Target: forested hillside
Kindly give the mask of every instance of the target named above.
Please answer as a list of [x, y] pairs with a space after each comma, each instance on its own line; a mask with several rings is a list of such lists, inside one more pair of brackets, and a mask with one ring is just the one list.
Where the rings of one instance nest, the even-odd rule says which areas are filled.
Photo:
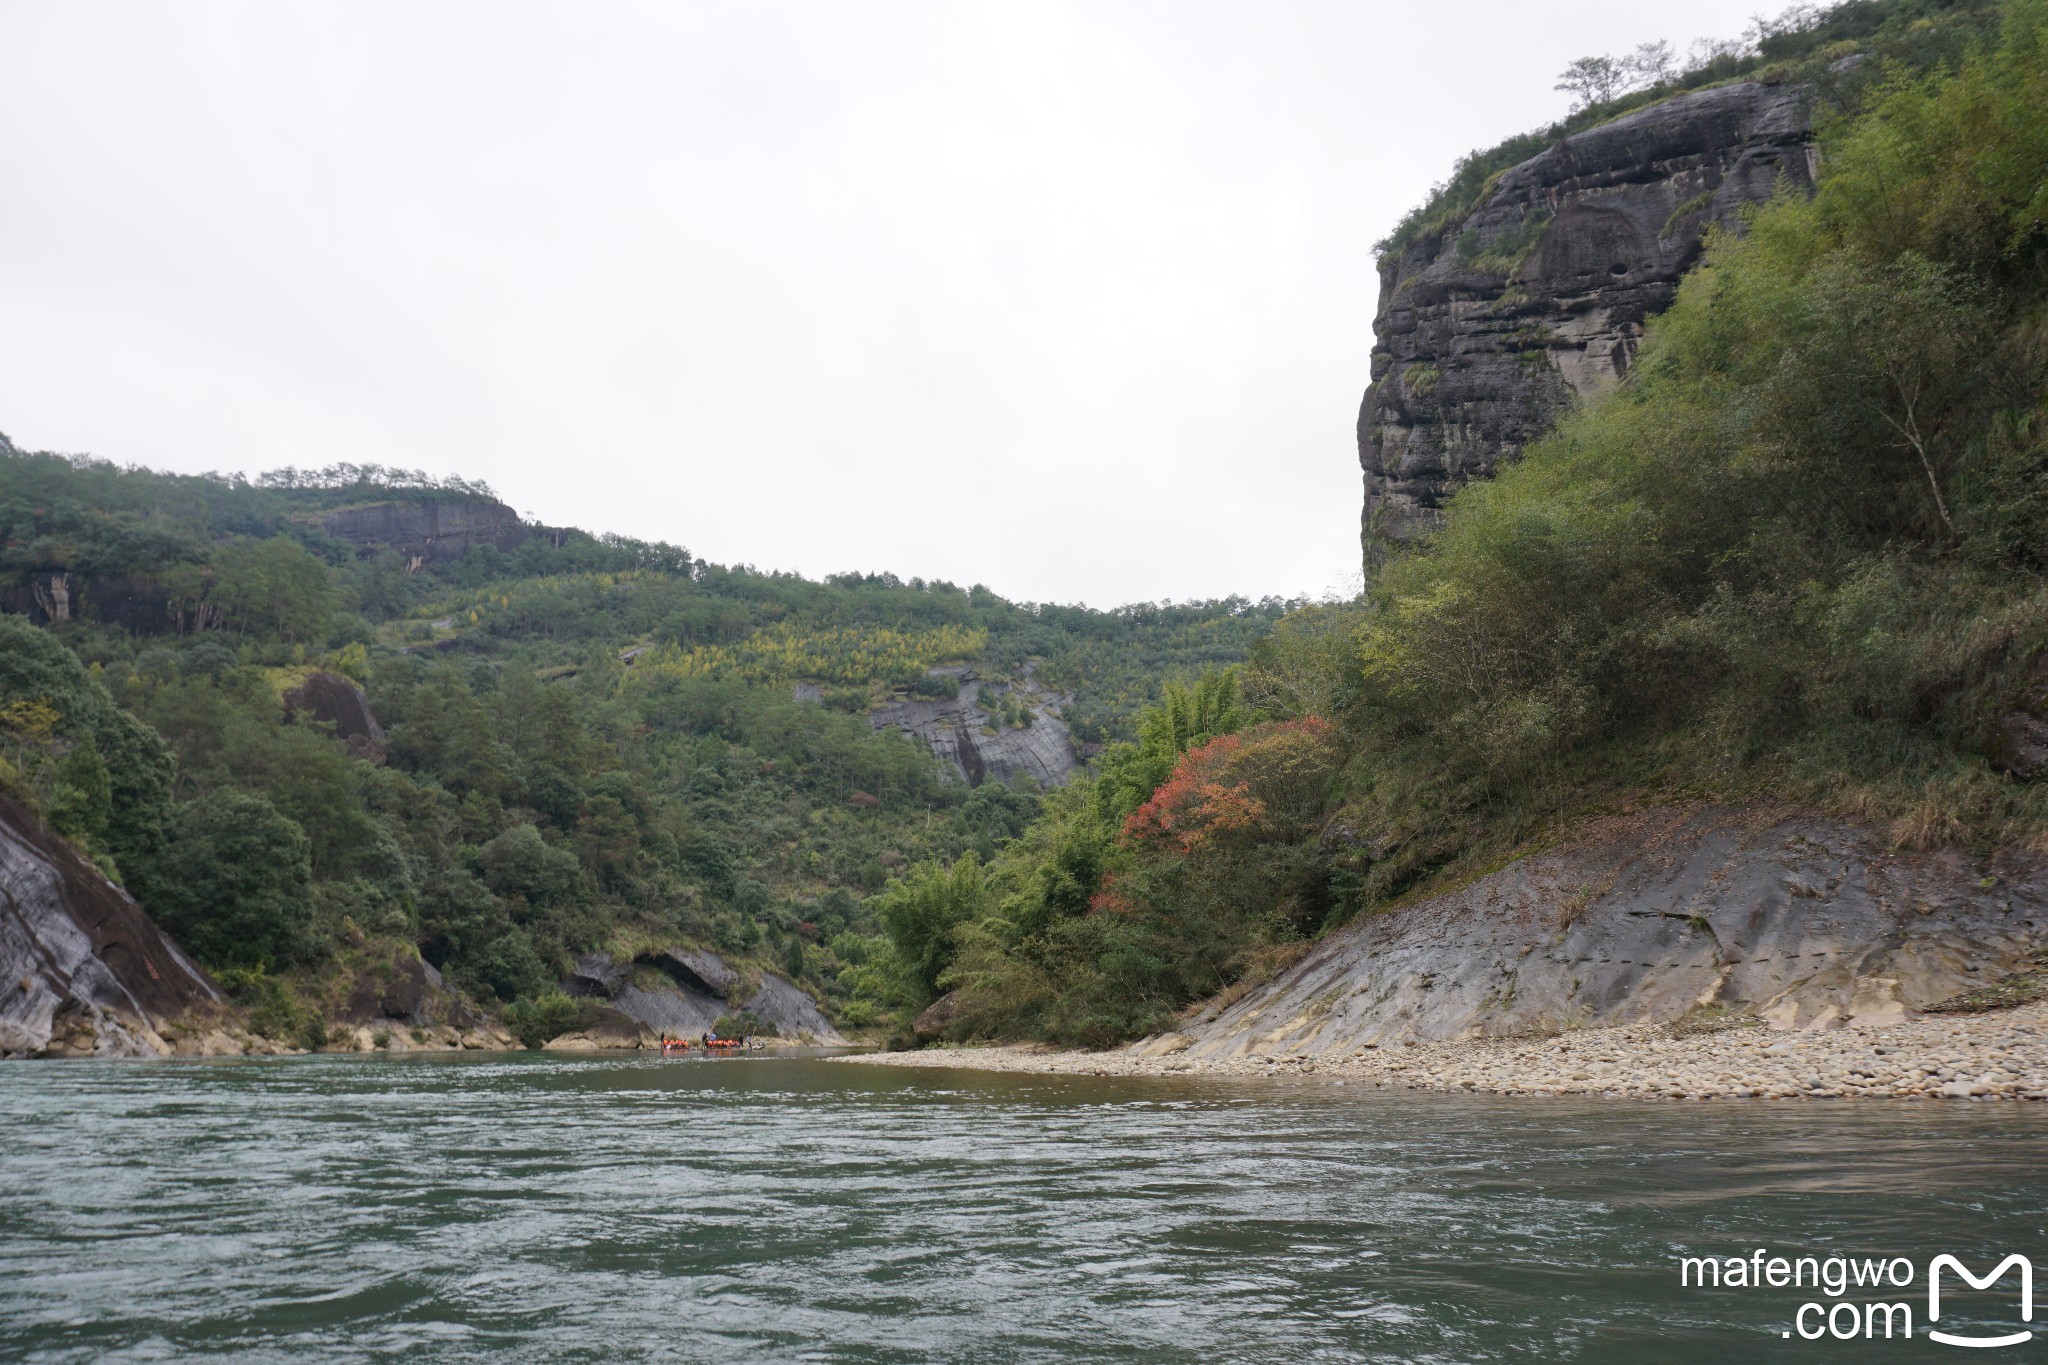
[[[1032, 660], [1085, 752], [1125, 731], [1166, 679], [1243, 657], [1286, 606], [1235, 601], [1113, 610], [1010, 604], [987, 589], [852, 573], [823, 582], [701, 562], [679, 547], [520, 524], [484, 485], [361, 466], [241, 479], [176, 476], [0, 447], [0, 660], [0, 779], [126, 884], [168, 929], [294, 1036], [313, 1037], [355, 960], [412, 947], [487, 1007], [525, 1008], [550, 997], [574, 953], [602, 948], [628, 958], [646, 943], [697, 943], [791, 976], [829, 1003], [845, 997], [844, 971], [865, 959], [874, 922], [863, 902], [909, 862], [993, 853], [1034, 817], [1043, 796], [1027, 784], [969, 786], [914, 739], [870, 725], [866, 712], [892, 699], [958, 688], [928, 668], [965, 662], [995, 686]], [[1015, 703], [988, 716], [995, 728], [1031, 721]], [[874, 1006], [855, 1001], [842, 1020], [858, 1026]]]
[[[1695, 798], [1811, 802], [1911, 849], [2048, 850], [2048, 0], [1852, 0], [1761, 25], [1750, 41], [1467, 163], [1383, 249], [1425, 232], [1452, 244], [1514, 155], [1659, 99], [1726, 81], [1812, 81], [1797, 134], [1801, 172], [1729, 206], [1606, 385], [1575, 392], [1554, 427], [1450, 490], [1416, 539], [1383, 547], [1356, 602], [1224, 602], [1105, 611], [1006, 602], [987, 589], [856, 572], [821, 581], [702, 562], [681, 548], [523, 524], [482, 486], [366, 467], [241, 479], [169, 476], [0, 447], [0, 670], [0, 779], [134, 889], [148, 909], [284, 1027], [313, 1029], [352, 956], [400, 946], [515, 1018], [546, 1015], [574, 954], [693, 942], [803, 982], [847, 1023], [920, 1039], [1030, 1036], [1099, 1046], [1171, 1026], [1192, 1003], [1244, 992], [1335, 926], [1476, 877], [1613, 809]], [[895, 725], [928, 702], [994, 736], [1066, 724], [1092, 767], [1056, 790], [981, 781]], [[1554, 222], [1527, 216], [1521, 253], [1433, 283], [1508, 308]], [[1568, 335], [1528, 346], [1530, 366], [1569, 364]], [[1659, 172], [1709, 177], [1711, 159]]]
[[[1024, 1034], [1099, 1045], [1172, 1025], [1190, 1001], [1244, 988], [1335, 925], [1483, 872], [1607, 807], [1701, 797], [1802, 799], [1878, 825], [1900, 847], [2048, 848], [2048, 425], [2048, 3], [2014, 0], [1997, 7], [1854, 3], [1805, 14], [1802, 58], [1841, 64], [1867, 39], [1888, 67], [1822, 125], [1817, 191], [1790, 188], [1709, 238], [1704, 259], [1648, 331], [1625, 384], [1576, 411], [1493, 478], [1456, 491], [1433, 535], [1393, 553], [1356, 604], [1307, 608], [1283, 619], [1241, 673], [1173, 694], [1141, 722], [1138, 742], [1105, 753], [1100, 776], [1050, 797], [1046, 815], [995, 855], [919, 866], [877, 900], [891, 939], [860, 983], [931, 1037]], [[1459, 213], [1462, 174], [1424, 216]]]

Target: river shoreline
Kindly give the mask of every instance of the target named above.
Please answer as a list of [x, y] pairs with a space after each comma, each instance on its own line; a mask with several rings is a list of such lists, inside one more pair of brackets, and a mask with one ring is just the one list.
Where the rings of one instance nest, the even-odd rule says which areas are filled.
[[1967, 1099], [2048, 1100], [2048, 1001], [1983, 1014], [1926, 1015], [1869, 1026], [1798, 1032], [1735, 1025], [1707, 1031], [1651, 1024], [1585, 1029], [1548, 1037], [1480, 1039], [1374, 1046], [1343, 1055], [1250, 1052], [1233, 1058], [1129, 1050], [1092, 1053], [1025, 1045], [941, 1048], [910, 1052], [874, 1053], [833, 1059], [848, 1064], [971, 1069], [1052, 1074], [1190, 1077], [1311, 1076], [1373, 1087], [1517, 1095], [1602, 1097], [1624, 1099]]

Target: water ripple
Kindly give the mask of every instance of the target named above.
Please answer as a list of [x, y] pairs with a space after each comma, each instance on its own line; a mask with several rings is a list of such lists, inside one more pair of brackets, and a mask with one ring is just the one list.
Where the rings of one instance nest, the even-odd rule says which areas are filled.
[[2047, 1263], [2048, 1166], [2035, 1110], [1988, 1106], [1624, 1106], [1364, 1092], [1307, 1082], [1220, 1083], [873, 1071], [790, 1060], [693, 1061], [535, 1058], [346, 1058], [171, 1064], [48, 1063], [0, 1068], [0, 1356], [33, 1360], [383, 1358], [930, 1360], [1689, 1360], [1716, 1353], [1770, 1359], [1793, 1298], [1685, 1295], [1676, 1287], [1674, 1255], [1745, 1248], [1911, 1254], [2007, 1245]]

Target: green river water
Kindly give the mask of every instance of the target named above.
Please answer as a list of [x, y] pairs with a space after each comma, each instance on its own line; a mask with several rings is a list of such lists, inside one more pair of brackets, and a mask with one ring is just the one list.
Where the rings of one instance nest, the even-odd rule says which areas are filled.
[[[2016, 1349], [1961, 1352], [1926, 1339], [1924, 1278], [1881, 1296], [1913, 1305], [1915, 1339], [1844, 1344], [1784, 1337], [1811, 1288], [1681, 1289], [1679, 1255], [1908, 1256], [1916, 1268], [1949, 1251], [1979, 1271], [2014, 1250], [2048, 1270], [2048, 1113], [2012, 1105], [1588, 1103], [1392, 1092], [1316, 1080], [1243, 1082], [1027, 1076], [864, 1067], [788, 1058], [677, 1061], [531, 1056], [344, 1057], [176, 1063], [46, 1062], [0, 1067], [0, 1359], [156, 1359], [225, 1354], [249, 1359], [1463, 1361], [2043, 1359], [2048, 1334]], [[1942, 1328], [2012, 1331], [2018, 1314], [2011, 1280], [1988, 1293], [1944, 1291]]]

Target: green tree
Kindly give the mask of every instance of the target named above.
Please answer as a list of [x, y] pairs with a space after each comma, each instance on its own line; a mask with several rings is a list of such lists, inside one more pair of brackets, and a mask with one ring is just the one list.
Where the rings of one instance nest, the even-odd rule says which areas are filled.
[[532, 824], [516, 824], [498, 835], [478, 849], [476, 861], [485, 883], [493, 893], [502, 896], [520, 896], [536, 907], [566, 906], [580, 901], [584, 894], [584, 875], [575, 853], [549, 845]]
[[326, 567], [290, 537], [276, 536], [261, 541], [232, 543], [216, 553], [217, 578], [210, 595], [226, 612], [226, 623], [243, 632], [270, 632], [290, 643], [325, 639], [335, 603], [334, 590]]
[[317, 950], [310, 900], [310, 844], [300, 827], [261, 796], [229, 789], [207, 795], [178, 809], [169, 844], [156, 869], [148, 908], [200, 961], [210, 966], [271, 966], [307, 961]]
[[[0, 615], [0, 703], [35, 702], [57, 713], [51, 735], [66, 743], [90, 745], [105, 769], [107, 785], [104, 843], [128, 877], [146, 882], [149, 863], [163, 843], [164, 826], [172, 808], [173, 759], [157, 732], [116, 705], [106, 689], [62, 642], [18, 616]], [[83, 757], [75, 777], [97, 788], [97, 776], [85, 770]], [[89, 820], [97, 820], [97, 796], [93, 796]]]
[[107, 768], [89, 735], [69, 749], [58, 768], [56, 794], [48, 813], [51, 824], [70, 838], [96, 844], [103, 839], [112, 815], [112, 784]]
[[927, 997], [938, 994], [941, 979], [954, 954], [953, 930], [985, 910], [985, 886], [980, 863], [971, 853], [949, 868], [936, 862], [919, 863], [872, 902], [872, 907], [901, 959]]

